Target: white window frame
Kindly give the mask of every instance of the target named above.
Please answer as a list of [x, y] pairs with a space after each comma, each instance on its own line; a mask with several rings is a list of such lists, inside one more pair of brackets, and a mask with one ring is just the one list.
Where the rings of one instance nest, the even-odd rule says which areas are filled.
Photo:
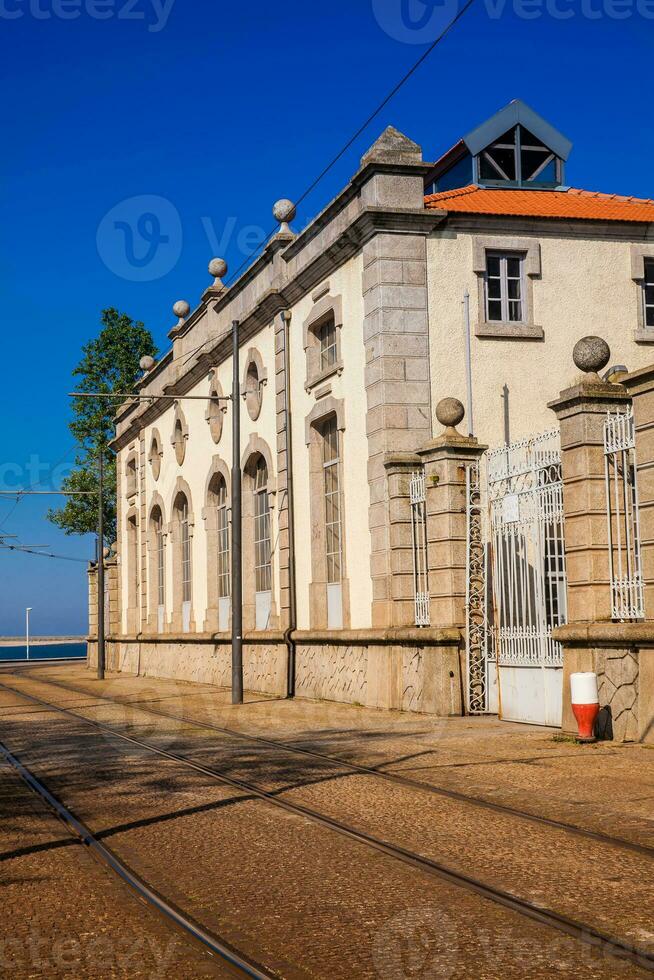
[[225, 481], [221, 477], [216, 501], [217, 513], [216, 527], [217, 531], [218, 590], [219, 599], [228, 598], [230, 594], [230, 553], [229, 530], [229, 511], [226, 486]]
[[259, 460], [256, 469], [253, 488], [254, 502], [254, 550], [255, 594], [271, 594], [272, 588], [272, 552], [270, 499], [268, 488], [268, 471], [264, 460]]
[[328, 371], [336, 365], [338, 356], [337, 329], [335, 319], [332, 313], [318, 328], [320, 348], [320, 373]]
[[[647, 303], [647, 290], [648, 286], [654, 290], [654, 258], [644, 258], [644, 276], [642, 282], [643, 323], [644, 330], [654, 330], [654, 303]], [[648, 324], [648, 311], [651, 311], [652, 322]]]
[[192, 591], [192, 566], [191, 539], [189, 521], [189, 508], [188, 501], [185, 497], [180, 512], [181, 571], [182, 603], [182, 629], [184, 633], [190, 631], [190, 618]]
[[[519, 252], [490, 249], [486, 251], [485, 294], [485, 318], [487, 323], [492, 324], [500, 323], [522, 325], [528, 323], [527, 298], [525, 267], [526, 256]], [[520, 305], [520, 319], [511, 319], [509, 312], [511, 303], [517, 300], [510, 300], [508, 286], [509, 278], [514, 279], [508, 275], [508, 259], [515, 259], [519, 261], [520, 274], [518, 280], [520, 284], [520, 296], [518, 301]], [[498, 278], [489, 276], [489, 259], [499, 259], [500, 265], [500, 287], [501, 319], [491, 318], [490, 313], [490, 303], [499, 301], [497, 297], [491, 298], [489, 294], [489, 280]]]

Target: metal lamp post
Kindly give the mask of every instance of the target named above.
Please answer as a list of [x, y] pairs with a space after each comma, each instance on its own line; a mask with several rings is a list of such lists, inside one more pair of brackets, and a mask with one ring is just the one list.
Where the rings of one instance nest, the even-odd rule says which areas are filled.
[[232, 431], [233, 453], [231, 478], [232, 488], [232, 666], [232, 704], [243, 704], [242, 609], [242, 538], [240, 449], [239, 346], [239, 321], [234, 320], [232, 324], [232, 360], [233, 374], [232, 397]]

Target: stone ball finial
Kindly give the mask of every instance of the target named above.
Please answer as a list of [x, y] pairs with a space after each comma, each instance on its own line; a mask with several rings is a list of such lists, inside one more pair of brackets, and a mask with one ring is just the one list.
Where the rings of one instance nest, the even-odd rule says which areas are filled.
[[150, 355], [145, 355], [140, 359], [139, 364], [140, 368], [145, 372], [150, 372], [156, 363], [155, 359]]
[[461, 423], [465, 415], [465, 410], [463, 404], [457, 398], [447, 397], [439, 401], [436, 407], [436, 417], [440, 424], [447, 428], [454, 428]]
[[589, 374], [598, 374], [609, 362], [611, 354], [609, 346], [602, 338], [595, 336], [586, 336], [576, 343], [573, 350], [573, 360], [576, 367], [583, 372]]
[[274, 204], [272, 213], [275, 219], [281, 223], [287, 223], [293, 221], [296, 215], [296, 208], [292, 201], [285, 199], [280, 199]]
[[227, 274], [228, 268], [227, 262], [222, 258], [215, 257], [210, 260], [208, 267], [209, 274], [217, 280], [220, 280]]
[[183, 319], [187, 317], [190, 311], [190, 306], [188, 302], [184, 300], [178, 300], [173, 306], [173, 311], [174, 315], [181, 319]]

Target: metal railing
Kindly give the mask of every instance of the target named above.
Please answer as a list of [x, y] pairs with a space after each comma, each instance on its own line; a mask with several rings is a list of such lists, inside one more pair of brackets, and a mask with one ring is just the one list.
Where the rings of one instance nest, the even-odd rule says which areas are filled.
[[430, 626], [430, 602], [428, 578], [427, 541], [426, 516], [426, 492], [425, 475], [423, 471], [416, 471], [411, 475], [410, 486], [411, 520], [415, 611], [415, 622], [417, 626]]
[[635, 450], [635, 430], [633, 412], [631, 408], [626, 412], [608, 413], [604, 426], [605, 482], [612, 617], [617, 620], [635, 620], [644, 618], [644, 595], [642, 571]]

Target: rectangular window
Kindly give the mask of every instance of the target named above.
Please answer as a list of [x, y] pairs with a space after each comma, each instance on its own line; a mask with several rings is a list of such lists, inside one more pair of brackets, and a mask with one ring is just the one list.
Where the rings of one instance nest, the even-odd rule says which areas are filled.
[[644, 317], [644, 322], [646, 327], [654, 327], [654, 260], [645, 260], [645, 277], [643, 283]]
[[505, 252], [488, 252], [486, 266], [486, 322], [525, 323], [524, 276], [524, 255]]
[[320, 366], [321, 372], [331, 367], [336, 363], [337, 355], [336, 328], [335, 321], [333, 315], [320, 329], [319, 337], [320, 341]]
[[326, 531], [327, 583], [340, 583], [342, 575], [342, 549], [340, 477], [339, 472], [340, 463], [339, 452], [339, 435], [335, 416], [323, 425], [323, 461]]

